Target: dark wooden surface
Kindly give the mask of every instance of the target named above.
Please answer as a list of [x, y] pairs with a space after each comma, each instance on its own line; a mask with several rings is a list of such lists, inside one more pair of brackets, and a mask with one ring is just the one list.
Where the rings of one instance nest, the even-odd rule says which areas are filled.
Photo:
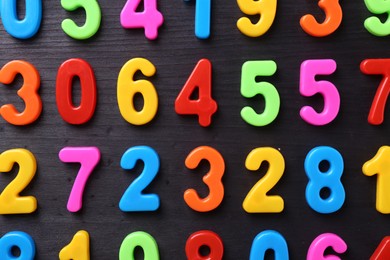
[[[279, 1], [275, 22], [267, 34], [258, 38], [248, 38], [239, 32], [235, 24], [242, 15], [235, 1], [214, 0], [212, 4], [212, 26], [210, 39], [201, 42], [193, 34], [195, 4], [179, 1], [159, 1], [158, 6], [165, 20], [157, 41], [148, 41], [141, 30], [124, 30], [119, 23], [119, 15], [125, 1], [99, 1], [103, 15], [101, 27], [97, 35], [87, 41], [76, 41], [64, 34], [60, 25], [62, 20], [69, 17], [83, 23], [84, 12], [69, 13], [62, 9], [59, 1], [43, 1], [43, 19], [39, 33], [32, 39], [21, 41], [8, 36], [0, 23], [1, 48], [0, 65], [19, 58], [31, 62], [39, 70], [42, 82], [40, 92], [43, 102], [43, 111], [39, 119], [31, 126], [15, 127], [0, 119], [0, 151], [23, 146], [35, 154], [38, 164], [37, 176], [23, 194], [34, 195], [38, 200], [38, 209], [34, 214], [0, 216], [0, 234], [18, 229], [27, 232], [34, 238], [37, 248], [36, 259], [57, 259], [60, 251], [78, 230], [86, 229], [91, 237], [91, 259], [117, 259], [120, 245], [125, 236], [134, 231], [142, 230], [151, 234], [158, 242], [161, 259], [185, 259], [184, 247], [189, 234], [202, 229], [208, 229], [220, 234], [225, 247], [224, 259], [248, 259], [252, 241], [259, 232], [269, 229], [279, 231], [288, 242], [290, 259], [304, 259], [311, 241], [321, 233], [332, 232], [342, 237], [348, 245], [348, 250], [341, 259], [368, 259], [384, 236], [389, 235], [389, 216], [378, 213], [375, 209], [375, 179], [364, 176], [361, 170], [363, 163], [374, 156], [379, 147], [389, 143], [390, 113], [387, 108], [384, 125], [380, 126], [369, 126], [366, 117], [381, 77], [364, 76], [359, 69], [360, 62], [366, 58], [388, 57], [390, 39], [374, 37], [363, 28], [363, 21], [370, 15], [362, 1], [341, 1], [344, 17], [341, 27], [332, 35], [321, 39], [310, 37], [301, 30], [298, 19], [306, 13], [315, 13], [320, 20], [324, 18], [315, 1]], [[333, 146], [344, 156], [345, 168], [342, 179], [346, 192], [346, 200], [343, 208], [334, 214], [324, 215], [314, 212], [306, 203], [304, 192], [308, 181], [303, 168], [304, 157], [313, 148], [322, 145]], [[91, 121], [82, 126], [72, 126], [63, 121], [58, 112], [55, 101], [55, 80], [59, 64], [70, 58], [84, 58], [93, 67], [97, 81], [98, 102], [95, 114]], [[157, 117], [147, 126], [134, 126], [124, 121], [119, 112], [116, 97], [116, 84], [119, 71], [126, 61], [136, 57], [145, 57], [157, 67], [157, 73], [151, 80], [158, 91], [159, 105]], [[299, 68], [302, 60], [332, 57], [339, 66], [334, 74], [326, 78], [337, 86], [341, 96], [341, 110], [336, 120], [328, 126], [316, 127], [307, 124], [299, 116], [300, 107], [308, 104], [321, 109], [322, 99], [305, 98], [299, 95]], [[264, 146], [278, 147], [286, 160], [286, 169], [283, 177], [271, 193], [281, 195], [285, 201], [285, 210], [279, 214], [246, 214], [241, 205], [247, 193], [261, 175], [252, 173], [245, 169], [244, 162], [247, 155], [252, 149]], [[157, 151], [161, 160], [159, 175], [146, 191], [156, 193], [161, 197], [161, 209], [152, 213], [124, 213], [119, 210], [118, 203], [124, 191], [141, 170], [142, 166], [130, 173], [120, 169], [119, 162], [124, 150], [136, 145], [149, 145]], [[246, 124], [240, 117], [241, 108], [249, 104], [261, 111], [262, 99], [247, 100], [240, 95], [241, 66], [246, 60], [272, 59], [278, 64], [278, 72], [272, 77], [263, 79], [275, 85], [281, 97], [281, 110], [276, 120], [269, 126], [258, 128]], [[190, 150], [202, 145], [213, 146], [223, 155], [227, 167], [224, 178], [225, 196], [220, 208], [208, 213], [196, 213], [187, 206], [181, 196], [187, 188], [194, 187], [204, 196], [208, 190], [200, 180], [208, 165], [195, 173], [185, 168], [184, 161]], [[210, 128], [199, 127], [196, 117], [185, 117], [177, 115], [174, 110], [174, 100], [200, 58], [209, 58], [213, 65], [213, 95], [219, 106]], [[79, 166], [61, 163], [57, 153], [65, 146], [98, 146], [103, 158], [88, 182], [84, 195], [84, 206], [81, 212], [74, 214], [67, 211], [66, 203]], [[0, 90], [0, 103], [13, 102], [20, 110], [25, 105], [15, 96], [21, 80]], [[13, 178], [14, 174], [2, 174], [0, 181], [2, 188]], [[75, 97], [80, 93], [75, 86]]]

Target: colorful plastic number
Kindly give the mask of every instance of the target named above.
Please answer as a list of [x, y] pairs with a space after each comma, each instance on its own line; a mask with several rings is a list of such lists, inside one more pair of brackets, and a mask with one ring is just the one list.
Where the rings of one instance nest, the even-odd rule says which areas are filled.
[[[0, 254], [2, 260], [31, 260], [35, 258], [36, 249], [35, 248], [35, 243], [31, 236], [25, 232], [17, 231], [13, 231], [4, 235], [0, 240]], [[14, 247], [18, 247], [20, 254], [15, 256], [12, 251]]]
[[84, 190], [86, 183], [92, 172], [100, 160], [100, 152], [98, 148], [94, 147], [64, 147], [59, 153], [59, 158], [62, 162], [67, 163], [80, 163], [81, 165], [80, 169], [75, 180], [68, 200], [67, 207], [68, 211], [73, 212], [79, 211], [82, 207], [82, 199]]
[[370, 111], [368, 117], [368, 122], [373, 125], [379, 125], [383, 123], [384, 117], [384, 113], [387, 99], [390, 92], [390, 80], [389, 82], [390, 74], [390, 59], [366, 59], [360, 64], [360, 68], [363, 73], [371, 75], [383, 75], [383, 78], [377, 90], [371, 106]]
[[[94, 114], [97, 100], [96, 81], [92, 67], [85, 61], [81, 59], [69, 59], [61, 65], [58, 71], [56, 83], [56, 101], [58, 110], [63, 120], [71, 124], [79, 125], [88, 122]], [[81, 100], [79, 106], [75, 106], [72, 101], [72, 85], [74, 76], [80, 78], [81, 90]]]
[[390, 259], [390, 236], [387, 236], [383, 238], [383, 239], [376, 249], [373, 254], [370, 258], [370, 260], [383, 260]]
[[374, 157], [363, 165], [363, 173], [368, 176], [377, 175], [376, 202], [376, 207], [377, 211], [386, 214], [390, 214], [390, 192], [388, 186], [390, 182], [390, 168], [387, 166], [390, 165], [390, 146], [382, 146]]
[[12, 36], [19, 39], [28, 39], [32, 37], [36, 34], [39, 29], [41, 23], [42, 17], [42, 4], [41, 0], [25, 0], [26, 7], [25, 8], [25, 16], [23, 20], [19, 20], [17, 12], [17, 0], [8, 0], [6, 1], [1, 1], [1, 16], [2, 22], [6, 31]]
[[71, 242], [60, 251], [59, 255], [59, 259], [62, 260], [67, 260], [71, 259], [78, 260], [90, 260], [90, 248], [89, 244], [90, 244], [89, 240], [90, 240], [88, 232], [84, 230], [79, 230], [74, 236]]
[[158, 209], [160, 205], [160, 200], [158, 195], [154, 194], [142, 194], [142, 192], [153, 180], [156, 176], [159, 170], [160, 163], [158, 155], [155, 150], [147, 146], [136, 146], [128, 149], [122, 156], [120, 164], [123, 169], [130, 170], [134, 168], [138, 160], [142, 160], [145, 166], [142, 172], [127, 189], [120, 200], [119, 206], [121, 210], [126, 212], [137, 211], [154, 211]]
[[35, 211], [37, 207], [37, 201], [35, 197], [31, 196], [18, 196], [27, 186], [31, 181], [35, 175], [37, 166], [34, 155], [29, 151], [25, 149], [11, 149], [0, 154], [0, 172], [10, 172], [12, 169], [15, 163], [17, 163], [19, 167], [19, 171], [16, 177], [8, 185], [3, 191], [0, 196], [0, 214], [20, 214], [31, 213]]
[[283, 236], [279, 233], [275, 231], [270, 230], [266, 230], [258, 234], [253, 241], [250, 253], [250, 257], [249, 260], [253, 260], [264, 259], [266, 251], [270, 249], [274, 251], [275, 260], [288, 260], [289, 258], [288, 246]]
[[74, 11], [79, 8], [83, 8], [86, 13], [86, 20], [84, 26], [78, 26], [72, 19], [67, 19], [63, 20], [62, 25], [61, 25], [64, 32], [69, 36], [73, 38], [78, 40], [82, 40], [87, 39], [93, 36], [98, 30], [100, 26], [101, 18], [101, 12], [99, 4], [97, 0], [61, 0], [61, 4], [64, 9], [68, 11]]
[[[186, 255], [188, 260], [221, 260], [223, 257], [224, 248], [223, 243], [220, 237], [215, 233], [211, 231], [207, 230], [202, 230], [192, 234], [187, 240], [185, 248]], [[200, 253], [200, 248], [203, 246], [207, 246], [211, 252], [205, 256]]]
[[24, 111], [19, 113], [13, 104], [8, 104], [1, 106], [0, 111], [1, 116], [9, 123], [15, 125], [25, 125], [33, 123], [40, 116], [42, 109], [42, 102], [38, 92], [40, 85], [40, 77], [38, 72], [34, 66], [26, 61], [15, 60], [4, 65], [0, 71], [0, 83], [7, 84], [11, 84], [14, 80], [17, 74], [21, 74], [23, 78], [23, 85], [17, 92], [18, 96], [21, 97], [25, 104], [25, 108]]
[[319, 37], [323, 37], [331, 34], [338, 29], [342, 21], [342, 9], [339, 3], [339, 0], [319, 0], [318, 5], [325, 13], [326, 16], [324, 22], [320, 23], [317, 22], [313, 15], [305, 15], [300, 19], [300, 24], [303, 30], [307, 33], [312, 36]]
[[274, 61], [269, 60], [265, 61], [248, 61], [244, 63], [242, 67], [241, 86], [241, 95], [246, 98], [252, 98], [259, 94], [263, 96], [265, 100], [265, 110], [259, 115], [252, 107], [244, 107], [241, 111], [241, 116], [245, 122], [254, 126], [264, 126], [269, 124], [275, 120], [279, 112], [280, 106], [280, 97], [278, 91], [271, 83], [265, 82], [256, 82], [256, 77], [261, 76], [270, 76], [274, 75], [277, 69], [277, 65]]
[[[197, 38], [201, 39], [205, 39], [209, 38], [210, 34], [211, 14], [211, 0], [193, 0], [196, 2], [195, 13], [195, 34]], [[185, 0], [183, 1], [189, 2], [192, 0]]]
[[[367, 31], [376, 36], [385, 36], [390, 35], [390, 18], [388, 17], [386, 21], [383, 23], [381, 21], [378, 17], [373, 16], [368, 18], [367, 18], [364, 23], [364, 27], [368, 30]], [[390, 15], [390, 2], [386, 0], [364, 0], [366, 6], [369, 11], [374, 14], [378, 14], [378, 15], [387, 13], [387, 15]]]
[[324, 107], [322, 113], [317, 113], [311, 106], [304, 106], [300, 111], [301, 118], [310, 124], [318, 126], [326, 125], [334, 120], [338, 114], [340, 106], [340, 96], [336, 87], [331, 82], [322, 80], [317, 82], [314, 78], [318, 75], [329, 75], [335, 72], [337, 65], [335, 61], [330, 59], [323, 60], [307, 60], [302, 63], [300, 77], [300, 94], [306, 97], [313, 96], [319, 92], [324, 98]]
[[126, 236], [121, 245], [119, 253], [119, 260], [134, 260], [134, 249], [139, 246], [143, 249], [144, 255], [145, 260], [160, 260], [158, 246], [154, 238], [149, 234], [145, 232], [141, 231], [137, 231], [130, 234]]
[[277, 4], [277, 0], [264, 0], [260, 1], [252, 0], [237, 0], [237, 4], [242, 12], [248, 15], [260, 15], [259, 21], [257, 23], [253, 24], [249, 18], [245, 17], [241, 17], [237, 22], [237, 26], [240, 31], [245, 35], [251, 37], [258, 37], [264, 34], [269, 30], [273, 23], [276, 15]]
[[125, 5], [121, 12], [120, 17], [120, 21], [123, 28], [145, 28], [145, 35], [147, 39], [152, 40], [156, 39], [158, 36], [158, 29], [163, 23], [163, 16], [157, 9], [157, 0], [144, 0], [144, 11], [140, 12], [136, 12], [137, 8], [141, 2], [141, 0], [127, 0]]
[[265, 160], [270, 164], [266, 175], [256, 183], [247, 195], [243, 203], [244, 210], [249, 213], [259, 213], [282, 212], [284, 208], [284, 201], [282, 197], [278, 196], [268, 196], [267, 194], [277, 183], [283, 175], [285, 167], [285, 162], [281, 153], [276, 149], [269, 147], [265, 147], [261, 148], [257, 148], [251, 151], [246, 158], [245, 165], [248, 170], [257, 171]]
[[208, 187], [210, 192], [209, 192], [208, 196], [202, 199], [194, 189], [189, 189], [185, 191], [184, 195], [184, 199], [187, 205], [195, 211], [204, 212], [210, 211], [218, 207], [222, 201], [224, 196], [224, 187], [222, 182], [222, 178], [224, 173], [225, 167], [224, 159], [218, 151], [210, 147], [206, 146], [200, 146], [192, 151], [187, 157], [185, 161], [186, 167], [190, 169], [195, 169], [199, 164], [203, 160], [207, 160], [210, 164], [210, 169], [208, 173], [203, 177], [203, 181]]
[[[135, 58], [128, 61], [122, 68], [118, 76], [117, 91], [117, 96], [118, 104], [122, 117], [128, 122], [135, 125], [143, 125], [151, 121], [155, 117], [158, 107], [158, 96], [155, 88], [151, 82], [143, 79], [134, 81], [133, 77], [139, 69], [142, 73], [142, 74], [148, 77], [152, 77], [156, 72], [154, 65], [146, 59], [142, 58]], [[140, 93], [143, 97], [144, 101], [144, 105], [141, 111], [137, 111], [134, 107], [133, 99], [136, 93]]]
[[[211, 94], [211, 82], [212, 66], [210, 61], [206, 59], [201, 59], [197, 64], [175, 101], [175, 110], [177, 114], [184, 115], [198, 115], [200, 125], [207, 128], [211, 123], [211, 118], [213, 114], [217, 111], [217, 103], [212, 99]], [[192, 94], [197, 87], [199, 91], [199, 98], [196, 100], [191, 100], [190, 98]]]
[[[311, 208], [316, 211], [323, 214], [332, 213], [340, 209], [344, 203], [345, 199], [345, 191], [340, 179], [342, 176], [344, 168], [344, 164], [342, 156], [336, 149], [326, 146], [320, 146], [312, 149], [307, 155], [304, 163], [304, 167], [309, 180], [309, 182], [306, 188], [306, 199]], [[320, 168], [320, 163], [326, 160], [329, 164], [329, 168], [324, 173]], [[321, 198], [321, 190], [325, 188], [330, 189], [330, 194], [328, 198]]]
[[334, 234], [330, 233], [324, 233], [317, 237], [311, 244], [308, 251], [306, 260], [338, 260], [342, 259], [337, 256], [333, 255], [328, 255], [324, 256], [324, 253], [327, 248], [330, 247], [337, 253], [341, 254], [346, 252], [347, 248], [347, 244], [338, 236]]

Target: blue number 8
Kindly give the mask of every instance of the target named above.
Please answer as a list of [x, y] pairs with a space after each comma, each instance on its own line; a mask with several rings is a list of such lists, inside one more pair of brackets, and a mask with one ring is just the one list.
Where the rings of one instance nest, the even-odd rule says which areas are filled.
[[[304, 163], [304, 167], [309, 180], [309, 182], [306, 188], [306, 199], [311, 208], [316, 211], [323, 214], [332, 213], [340, 209], [345, 201], [345, 191], [340, 179], [341, 179], [344, 167], [343, 159], [340, 153], [332, 147], [324, 146], [313, 148], [307, 155]], [[329, 169], [326, 171], [320, 171], [320, 163], [326, 160], [329, 164]], [[330, 191], [330, 195], [326, 198], [322, 198], [320, 191], [327, 187]]]

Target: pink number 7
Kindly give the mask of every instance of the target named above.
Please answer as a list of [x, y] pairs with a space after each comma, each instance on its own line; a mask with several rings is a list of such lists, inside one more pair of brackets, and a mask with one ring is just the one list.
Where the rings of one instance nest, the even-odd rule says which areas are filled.
[[69, 163], [80, 163], [81, 165], [80, 169], [75, 180], [68, 200], [67, 207], [68, 211], [73, 212], [79, 211], [82, 207], [82, 198], [85, 186], [88, 179], [97, 164], [100, 160], [100, 152], [98, 148], [94, 147], [64, 147], [59, 153], [59, 158], [62, 162]]

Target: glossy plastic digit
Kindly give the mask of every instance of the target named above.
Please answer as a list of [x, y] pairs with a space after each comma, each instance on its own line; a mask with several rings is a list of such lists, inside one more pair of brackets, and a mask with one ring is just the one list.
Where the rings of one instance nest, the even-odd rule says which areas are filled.
[[338, 29], [342, 21], [343, 14], [342, 9], [339, 3], [339, 0], [319, 0], [318, 5], [325, 13], [326, 16], [324, 21], [321, 23], [317, 22], [313, 15], [306, 15], [301, 18], [300, 23], [303, 30], [307, 33], [312, 36], [319, 37], [323, 37], [331, 34]]
[[27, 186], [32, 180], [35, 175], [37, 166], [35, 156], [29, 150], [18, 148], [20, 149], [14, 149], [8, 150], [0, 154], [0, 172], [10, 172], [12, 169], [15, 163], [20, 167], [16, 177], [7, 186], [0, 195], [0, 214], [26, 214], [34, 212], [37, 208], [37, 201], [35, 197], [31, 196], [21, 196], [19, 195]]
[[289, 258], [288, 246], [283, 236], [279, 233], [275, 231], [271, 230], [267, 230], [258, 234], [253, 241], [251, 249], [250, 254], [249, 260], [253, 260], [264, 259], [267, 250], [274, 250], [275, 260], [288, 260]]
[[269, 30], [273, 23], [276, 15], [277, 4], [277, 0], [264, 0], [260, 1], [252, 0], [237, 0], [237, 3], [241, 11], [246, 14], [251, 16], [260, 14], [260, 17], [257, 23], [253, 24], [249, 18], [245, 17], [241, 17], [237, 22], [237, 26], [241, 33], [247, 36], [252, 37], [258, 37], [264, 34]]
[[376, 207], [377, 211], [386, 214], [390, 214], [390, 192], [389, 188], [390, 178], [390, 168], [388, 167], [390, 164], [390, 146], [382, 146], [378, 151], [376, 155], [371, 159], [364, 164], [362, 169], [364, 174], [367, 176], [372, 176], [377, 175], [376, 196]]
[[[119, 109], [122, 116], [129, 123], [136, 125], [143, 125], [149, 123], [156, 115], [158, 107], [158, 96], [155, 88], [151, 82], [143, 79], [139, 80], [134, 80], [134, 75], [139, 69], [142, 73], [142, 74], [148, 77], [152, 77], [156, 72], [155, 66], [149, 61], [143, 58], [135, 58], [128, 61], [122, 68], [118, 76], [117, 91], [117, 97]], [[144, 103], [143, 110], [137, 111], [134, 106], [133, 100], [136, 93], [140, 93], [143, 97]]]
[[158, 28], [162, 25], [164, 20], [162, 15], [157, 9], [157, 0], [144, 0], [144, 10], [141, 12], [136, 12], [137, 8], [141, 2], [141, 0], [127, 0], [125, 5], [121, 12], [120, 16], [120, 20], [122, 27], [127, 28], [145, 28], [145, 35], [147, 39], [152, 40], [156, 39], [158, 35]]
[[[186, 244], [185, 249], [187, 260], [222, 260], [224, 251], [224, 248], [222, 240], [217, 234], [211, 231], [207, 230], [202, 230], [194, 233], [188, 238]], [[209, 255], [203, 256], [200, 252], [200, 248], [203, 246], [207, 246], [210, 251]]]
[[326, 125], [331, 122], [337, 117], [340, 107], [340, 96], [336, 87], [331, 82], [322, 80], [317, 82], [314, 78], [318, 75], [329, 75], [335, 72], [337, 65], [335, 61], [330, 59], [325, 59], [323, 60], [307, 60], [302, 63], [300, 77], [300, 94], [306, 97], [311, 97], [318, 93], [322, 95], [324, 99], [324, 107], [322, 112], [318, 113], [310, 106], [304, 106], [300, 111], [301, 118], [310, 124], [318, 126]]
[[[206, 127], [211, 124], [211, 118], [213, 114], [217, 111], [217, 104], [211, 96], [211, 84], [212, 66], [210, 61], [206, 59], [201, 59], [197, 64], [175, 101], [175, 110], [177, 114], [184, 115], [198, 115], [198, 121], [201, 126]], [[199, 91], [199, 98], [196, 100], [191, 100], [190, 98], [192, 94], [197, 87]]]
[[120, 247], [119, 256], [119, 260], [135, 260], [134, 253], [134, 249], [139, 246], [143, 249], [144, 255], [145, 260], [160, 260], [158, 246], [154, 238], [149, 234], [145, 232], [141, 231], [137, 231], [132, 233], [125, 237]]
[[68, 211], [73, 212], [79, 211], [82, 207], [82, 200], [84, 189], [88, 179], [96, 166], [100, 160], [100, 152], [98, 148], [94, 147], [64, 147], [59, 153], [59, 158], [62, 162], [67, 163], [80, 163], [81, 165], [80, 169], [75, 180], [71, 191], [69, 197], [68, 201], [67, 206]]
[[34, 66], [26, 61], [15, 60], [4, 65], [0, 71], [0, 82], [4, 84], [10, 84], [14, 81], [17, 74], [20, 74], [23, 78], [23, 85], [17, 92], [18, 96], [25, 102], [25, 110], [19, 113], [13, 104], [8, 104], [1, 106], [0, 111], [1, 116], [9, 123], [15, 125], [25, 125], [30, 124], [36, 121], [40, 115], [42, 110], [42, 102], [38, 92], [40, 85], [40, 77], [38, 72]]
[[265, 101], [265, 109], [260, 115], [251, 107], [244, 107], [241, 111], [241, 116], [244, 121], [253, 126], [264, 126], [273, 122], [276, 118], [279, 112], [280, 106], [280, 97], [278, 91], [271, 83], [265, 82], [257, 82], [255, 77], [262, 76], [270, 76], [274, 75], [277, 69], [277, 65], [274, 61], [269, 60], [265, 61], [248, 61], [244, 63], [242, 67], [241, 86], [241, 95], [246, 98], [252, 98], [259, 94], [263, 96]]
[[386, 36], [390, 35], [390, 2], [387, 0], [364, 0], [365, 4], [367, 8], [371, 13], [379, 15], [383, 14], [387, 14], [387, 18], [385, 22], [383, 24], [381, 21], [378, 17], [373, 16], [368, 18], [364, 21], [364, 26], [367, 30], [367, 31], [376, 36]]
[[368, 117], [368, 122], [373, 125], [379, 125], [383, 123], [384, 119], [384, 115], [386, 103], [390, 92], [390, 59], [366, 59], [360, 63], [360, 68], [363, 73], [371, 75], [382, 75], [383, 78], [377, 90], [370, 109]]
[[204, 198], [200, 198], [197, 192], [193, 189], [189, 189], [185, 191], [184, 195], [184, 199], [187, 205], [194, 210], [201, 212], [205, 212], [213, 210], [219, 206], [223, 199], [224, 195], [224, 187], [222, 182], [222, 178], [225, 170], [225, 165], [224, 160], [220, 153], [213, 148], [206, 146], [200, 146], [192, 151], [187, 157], [185, 161], [186, 167], [190, 169], [195, 169], [199, 164], [203, 160], [207, 160], [210, 164], [210, 169], [208, 173], [203, 177], [203, 182], [208, 186], [209, 190], [209, 194]]
[[17, 12], [17, 1], [21, 0], [8, 0], [1, 2], [1, 16], [2, 22], [6, 31], [12, 36], [19, 39], [28, 39], [34, 36], [39, 30], [42, 18], [42, 0], [25, 0], [25, 16], [23, 20], [19, 20]]
[[78, 260], [90, 260], [90, 240], [88, 232], [84, 230], [81, 230], [76, 233], [72, 239], [72, 241], [60, 251], [59, 256], [59, 260], [67, 260], [71, 259]]
[[340, 260], [342, 259], [337, 256], [333, 255], [324, 255], [325, 250], [329, 247], [330, 247], [337, 253], [342, 254], [346, 252], [347, 248], [347, 244], [345, 243], [343, 239], [336, 235], [331, 233], [326, 233], [319, 235], [311, 244], [308, 251], [306, 260]]
[[[209, 38], [210, 34], [211, 20], [211, 0], [193, 0], [196, 2], [195, 13], [195, 34], [197, 38], [201, 39], [205, 39]], [[188, 2], [192, 0], [184, 0], [184, 1]]]
[[387, 237], [384, 237], [374, 252], [371, 256], [369, 260], [383, 260], [390, 259], [390, 236], [385, 236]]
[[160, 165], [159, 157], [155, 150], [147, 146], [136, 146], [128, 149], [122, 156], [120, 164], [123, 169], [130, 170], [134, 168], [138, 160], [142, 160], [144, 163], [144, 168], [142, 172], [127, 189], [120, 200], [119, 206], [121, 210], [126, 212], [139, 211], [154, 211], [158, 209], [160, 205], [160, 200], [158, 194], [142, 194], [142, 191], [151, 183], [158, 173]]
[[[24, 232], [18, 231], [13, 231], [4, 235], [0, 240], [0, 255], [2, 260], [34, 260], [36, 251], [34, 241], [30, 235]], [[17, 256], [12, 253], [13, 246], [19, 248], [20, 254]]]
[[64, 32], [69, 36], [75, 39], [80, 40], [88, 39], [89, 38], [96, 34], [100, 26], [101, 18], [101, 12], [99, 4], [97, 0], [61, 0], [61, 4], [64, 9], [68, 11], [74, 11], [79, 8], [85, 9], [86, 15], [86, 20], [83, 26], [78, 26], [72, 19], [64, 19], [61, 25]]
[[259, 169], [262, 163], [266, 161], [270, 164], [266, 175], [256, 183], [247, 195], [243, 203], [244, 210], [249, 213], [268, 213], [273, 212], [278, 213], [283, 211], [284, 207], [284, 201], [282, 197], [274, 195], [272, 196], [266, 195], [277, 183], [283, 175], [285, 167], [285, 162], [281, 153], [276, 149], [269, 147], [265, 147], [261, 148], [256, 148], [249, 153], [245, 162], [245, 167], [249, 170], [255, 171]]
[[[306, 188], [306, 199], [311, 208], [316, 211], [323, 214], [333, 213], [341, 208], [345, 200], [345, 191], [340, 179], [342, 176], [344, 168], [344, 164], [342, 156], [336, 149], [326, 146], [320, 146], [312, 149], [307, 155], [304, 163], [304, 167], [309, 180], [309, 182]], [[326, 160], [329, 164], [329, 168], [324, 173], [320, 168], [320, 163]], [[321, 198], [321, 190], [325, 188], [330, 189], [330, 194], [328, 198]]]
[[[79, 125], [88, 122], [92, 117], [95, 111], [97, 99], [96, 81], [92, 67], [85, 61], [81, 59], [69, 59], [60, 66], [57, 74], [56, 87], [56, 101], [58, 110], [63, 120], [70, 124]], [[81, 100], [79, 106], [75, 106], [72, 101], [72, 84], [74, 76], [80, 78], [81, 90]]]

